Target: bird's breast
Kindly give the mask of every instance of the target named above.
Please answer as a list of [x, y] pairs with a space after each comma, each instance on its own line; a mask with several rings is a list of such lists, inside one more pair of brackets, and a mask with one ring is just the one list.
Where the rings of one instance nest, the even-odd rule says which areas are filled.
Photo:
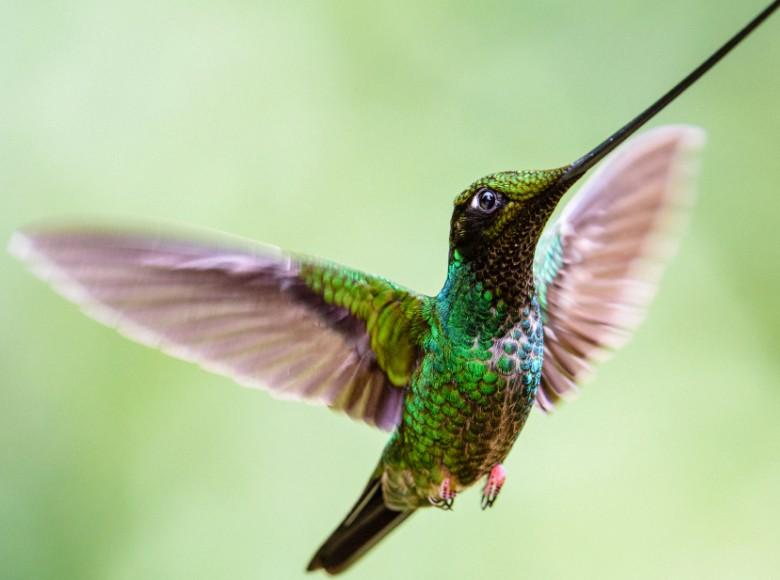
[[544, 331], [538, 304], [535, 298], [517, 312], [501, 321], [488, 321], [492, 331], [489, 335], [481, 331], [461, 342], [448, 342], [444, 335], [437, 341], [430, 341], [406, 397], [402, 423], [394, 441], [396, 456], [403, 467], [415, 480], [421, 495], [438, 486], [444, 477], [451, 476], [460, 488], [467, 488], [507, 456], [533, 405], [540, 382], [544, 348]]

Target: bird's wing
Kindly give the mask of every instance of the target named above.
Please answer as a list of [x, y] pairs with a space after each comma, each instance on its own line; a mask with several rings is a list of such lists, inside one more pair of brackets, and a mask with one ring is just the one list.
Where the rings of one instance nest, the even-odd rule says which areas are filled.
[[687, 211], [692, 204], [696, 154], [704, 143], [705, 133], [700, 129], [688, 126], [666, 126], [647, 132], [623, 145], [584, 186], [543, 236], [537, 248], [534, 269], [537, 290], [545, 322], [545, 350], [541, 384], [536, 401], [547, 412], [562, 397], [572, 393], [591, 372], [593, 364], [609, 351], [623, 345], [643, 318], [647, 307], [654, 294], [666, 260], [670, 257]]
[[277, 250], [235, 242], [193, 242], [143, 233], [124, 233], [97, 228], [43, 228], [17, 232], [9, 249], [65, 296], [83, 307], [88, 314], [134, 339], [234, 379], [245, 386], [267, 388], [273, 395], [321, 403], [389, 431], [400, 421], [404, 390], [418, 355], [417, 340], [425, 324], [421, 311], [425, 298], [409, 292], [383, 279], [315, 260], [285, 255]]

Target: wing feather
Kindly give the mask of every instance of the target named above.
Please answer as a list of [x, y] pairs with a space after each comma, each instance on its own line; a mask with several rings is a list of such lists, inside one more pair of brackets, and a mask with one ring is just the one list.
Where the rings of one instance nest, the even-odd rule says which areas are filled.
[[650, 131], [630, 141], [618, 150], [584, 186], [544, 235], [538, 247], [534, 266], [536, 282], [545, 321], [545, 356], [537, 404], [548, 412], [559, 399], [571, 394], [592, 373], [593, 363], [603, 359], [609, 350], [622, 346], [641, 322], [654, 295], [665, 263], [672, 254], [693, 198], [692, 179], [696, 168], [695, 155], [704, 143], [704, 131], [687, 126], [667, 126]]
[[134, 339], [232, 378], [245, 386], [267, 388], [276, 396], [324, 404], [384, 429], [393, 429], [399, 420], [404, 387], [417, 356], [414, 329], [419, 328], [422, 299], [382, 279], [316, 261], [284, 255], [277, 250], [229, 242], [191, 242], [139, 232], [119, 232], [96, 228], [60, 228], [56, 229], [33, 229], [15, 234], [10, 250], [64, 295], [82, 306], [88, 314]]

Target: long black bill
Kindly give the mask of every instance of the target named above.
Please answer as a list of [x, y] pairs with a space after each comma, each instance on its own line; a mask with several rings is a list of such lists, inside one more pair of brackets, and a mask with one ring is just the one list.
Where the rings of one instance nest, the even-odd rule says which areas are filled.
[[780, 0], [775, 0], [719, 49], [675, 86], [644, 111], [588, 153], [572, 163], [561, 177], [559, 182], [569, 187], [591, 168], [693, 84], [708, 71], [764, 21], [780, 6]]

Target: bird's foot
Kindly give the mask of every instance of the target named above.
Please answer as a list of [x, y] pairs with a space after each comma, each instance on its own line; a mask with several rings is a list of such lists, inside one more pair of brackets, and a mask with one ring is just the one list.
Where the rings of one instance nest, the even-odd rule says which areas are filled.
[[506, 479], [506, 473], [502, 464], [496, 464], [491, 470], [483, 490], [481, 505], [483, 510], [492, 506], [496, 500], [501, 489]]
[[439, 487], [438, 494], [437, 496], [429, 496], [429, 502], [434, 506], [447, 511], [452, 510], [453, 505], [456, 494], [456, 491], [454, 490], [452, 481], [450, 477], [445, 477]]

